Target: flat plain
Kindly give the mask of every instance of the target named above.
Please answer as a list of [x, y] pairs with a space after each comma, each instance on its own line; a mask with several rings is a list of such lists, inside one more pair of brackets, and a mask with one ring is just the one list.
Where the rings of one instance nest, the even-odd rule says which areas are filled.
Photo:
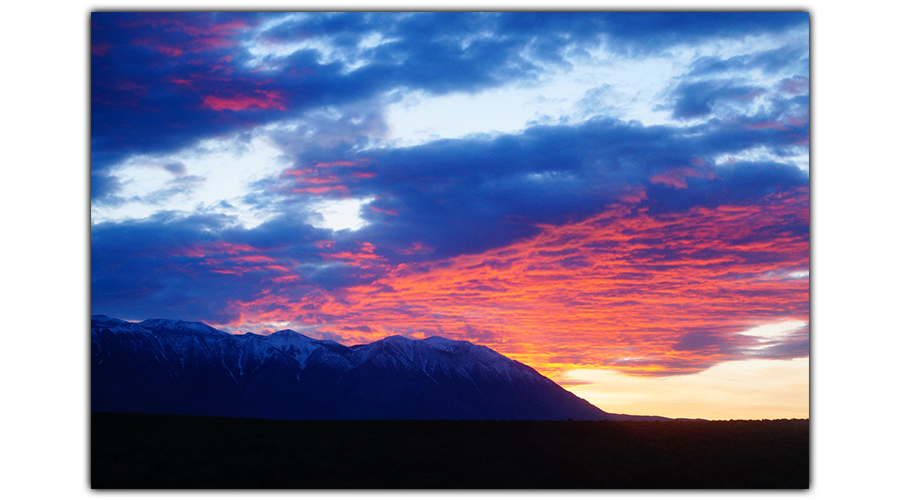
[[242, 488], [287, 489], [775, 489], [808, 489], [810, 481], [810, 420], [656, 421], [463, 421], [441, 420], [294, 421], [170, 415], [91, 413], [90, 481], [92, 489], [219, 489]]

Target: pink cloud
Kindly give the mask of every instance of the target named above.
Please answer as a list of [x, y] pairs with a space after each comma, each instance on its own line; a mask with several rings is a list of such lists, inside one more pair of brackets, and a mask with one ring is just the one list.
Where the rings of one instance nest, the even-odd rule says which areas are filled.
[[[687, 188], [687, 178], [705, 178], [709, 179], [715, 176], [714, 172], [709, 171], [703, 172], [693, 168], [685, 167], [670, 169], [660, 174], [650, 177], [650, 183], [657, 183], [666, 185], [670, 187], [682, 189]], [[696, 159], [691, 161], [695, 166], [706, 165], [702, 159]]]
[[778, 89], [779, 91], [796, 95], [809, 93], [809, 77], [796, 76], [790, 79], [785, 79], [779, 82]]
[[106, 43], [100, 43], [102, 44], [91, 45], [91, 55], [105, 56], [110, 48], [110, 45]]
[[209, 96], [204, 97], [203, 101], [205, 105], [211, 109], [218, 111], [228, 110], [233, 111], [241, 111], [251, 109], [275, 109], [286, 111], [287, 109], [284, 102], [284, 95], [279, 91], [261, 91], [257, 90], [251, 95], [238, 95], [229, 97]]
[[357, 163], [352, 161], [336, 161], [332, 162], [321, 162], [314, 165], [317, 167], [333, 167], [337, 166], [350, 167], [357, 166]]

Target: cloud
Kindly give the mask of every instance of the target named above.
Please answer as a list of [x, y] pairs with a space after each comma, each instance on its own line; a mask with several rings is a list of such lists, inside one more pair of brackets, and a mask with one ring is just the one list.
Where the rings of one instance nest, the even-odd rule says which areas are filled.
[[778, 88], [781, 92], [798, 95], [809, 94], [809, 77], [799, 76], [795, 76], [791, 78], [785, 78], [779, 82]]
[[692, 63], [690, 71], [686, 76], [691, 77], [717, 76], [736, 73], [743, 74], [758, 71], [777, 74], [786, 71], [801, 71], [808, 72], [809, 64], [809, 47], [807, 42], [803, 44], [791, 44], [774, 49], [724, 58], [713, 56], [702, 57]]
[[168, 163], [161, 167], [174, 175], [181, 176], [185, 175], [187, 173], [186, 166], [181, 162], [174, 162]]
[[[562, 365], [603, 366], [635, 374], [662, 376], [699, 372], [725, 360], [752, 357], [781, 358], [808, 355], [808, 345], [800, 338], [760, 347], [756, 340], [737, 334], [748, 328], [747, 317], [756, 322], [808, 317], [808, 278], [773, 277], [773, 270], [808, 268], [808, 235], [782, 229], [808, 219], [808, 195], [802, 189], [746, 204], [694, 209], [655, 217], [624, 204], [580, 222], [545, 226], [535, 235], [484, 252], [445, 258], [410, 259], [401, 264], [376, 244], [331, 232], [333, 239], [313, 240], [315, 232], [299, 237], [296, 225], [290, 234], [279, 229], [265, 231], [278, 239], [261, 238], [257, 231], [240, 231], [240, 245], [218, 243], [177, 254], [197, 259], [193, 268], [230, 271], [233, 275], [254, 279], [241, 287], [242, 297], [231, 303], [242, 320], [257, 324], [275, 320], [315, 326], [317, 334], [361, 342], [389, 334], [450, 336], [487, 344], [551, 375]], [[369, 333], [343, 325], [367, 324]], [[534, 345], [552, 345], [536, 352]], [[291, 270], [276, 272], [275, 264]]]
[[[714, 169], [705, 169], [704, 175], [694, 174], [683, 178], [679, 177], [673, 181], [664, 182], [668, 177], [659, 177], [646, 188], [647, 205], [650, 213], [654, 215], [683, 210], [696, 206], [715, 207], [732, 203], [751, 203], [771, 194], [800, 187], [808, 186], [809, 180], [805, 173], [793, 165], [764, 162], [752, 163], [736, 162], [718, 166]], [[663, 175], [674, 176], [669, 171]]]
[[[533, 126], [518, 134], [443, 140], [408, 148], [358, 148], [357, 134], [335, 123], [368, 127], [365, 112], [345, 110], [273, 134], [292, 163], [276, 177], [261, 180], [244, 201], [272, 210], [272, 219], [249, 230], [212, 211], [197, 215], [163, 213], [146, 220], [95, 225], [92, 229], [92, 279], [98, 290], [92, 306], [109, 314], [139, 318], [137, 311], [232, 324], [284, 321], [315, 326], [320, 335], [359, 341], [389, 333], [450, 335], [492, 345], [552, 374], [557, 363], [588, 363], [578, 342], [597, 341], [599, 324], [612, 331], [602, 342], [622, 348], [602, 357], [605, 366], [647, 374], [692, 373], [743, 354], [726, 317], [735, 314], [764, 317], [808, 314], [808, 279], [758, 280], [759, 276], [786, 269], [808, 269], [808, 175], [793, 165], [761, 161], [715, 164], [712, 158], [765, 144], [775, 150], [792, 140], [788, 131], [715, 121], [687, 128], [598, 119], [575, 125]], [[367, 225], [355, 231], [335, 231], [313, 227], [314, 206], [328, 200], [372, 199], [360, 212]], [[528, 352], [529, 343], [547, 342], [546, 330], [568, 334], [567, 344], [544, 356]], [[523, 337], [519, 340], [507, 339], [494, 321], [499, 318]], [[342, 329], [343, 322], [369, 324], [374, 333]], [[709, 303], [695, 311], [684, 311], [682, 299]], [[546, 310], [538, 317], [527, 314], [535, 300]], [[667, 347], [643, 348], [650, 336]], [[799, 343], [785, 351], [793, 355], [804, 350]], [[687, 329], [677, 322], [700, 323]], [[606, 311], [605, 319], [590, 311]]]
[[[729, 203], [745, 203], [777, 191], [809, 185], [806, 174], [790, 164], [738, 162], [713, 166], [703, 160], [766, 143], [776, 148], [792, 141], [779, 131], [766, 129], [754, 130], [734, 124], [714, 123], [686, 130], [675, 127], [648, 127], [611, 120], [593, 120], [577, 126], [534, 126], [520, 133], [493, 137], [444, 140], [408, 148], [380, 148], [356, 152], [348, 145], [319, 149], [297, 147], [295, 165], [279, 178], [259, 183], [254, 203], [293, 207], [330, 198], [375, 198], [360, 214], [370, 224], [361, 230], [359, 238], [367, 238], [386, 252], [419, 243], [433, 249], [432, 258], [485, 251], [534, 234], [538, 225], [575, 221], [590, 216], [640, 189], [652, 214], [681, 210], [694, 206], [716, 206]], [[285, 144], [309, 145], [307, 130], [300, 128], [295, 142], [288, 133], [277, 136]]]
[[752, 13], [742, 12], [704, 12], [632, 13], [618, 12], [602, 14], [604, 33], [610, 36], [609, 44], [612, 49], [625, 53], [646, 54], [670, 49], [675, 46], [689, 44], [696, 44], [711, 38], [733, 40], [755, 35], [782, 33], [793, 28], [801, 28], [809, 25], [809, 13], [759, 12]]
[[276, 90], [269, 91], [261, 90], [254, 90], [252, 94], [238, 94], [226, 97], [211, 95], [203, 97], [203, 103], [211, 109], [217, 111], [227, 110], [234, 111], [241, 111], [253, 109], [258, 109], [262, 110], [271, 109], [275, 109], [286, 111], [287, 109], [284, 103], [284, 97], [283, 93]]
[[708, 116], [713, 113], [713, 107], [718, 103], [724, 101], [745, 101], [753, 99], [764, 92], [762, 88], [739, 84], [731, 80], [723, 81], [704, 81], [680, 84], [673, 92], [674, 104], [673, 117], [677, 119], [690, 119]]
[[[166, 187], [152, 192], [144, 196], [138, 197], [132, 201], [138, 201], [158, 205], [168, 201], [175, 196], [186, 196], [190, 194], [206, 181], [206, 177], [190, 175], [181, 175], [166, 182]], [[171, 164], [163, 168], [167, 169]]]
[[[170, 317], [204, 321], [232, 328], [285, 324], [321, 337], [362, 343], [391, 334], [448, 336], [484, 343], [552, 375], [574, 366], [602, 367], [652, 377], [696, 373], [729, 359], [797, 357], [808, 353], [808, 333], [762, 343], [741, 333], [754, 325], [785, 320], [808, 323], [809, 213], [809, 92], [808, 45], [800, 42], [809, 15], [789, 13], [446, 13], [164, 14], [92, 14], [91, 137], [92, 209], [138, 202], [154, 205], [146, 218], [98, 218], [91, 228], [92, 311], [125, 318]], [[590, 79], [569, 101], [572, 112], [506, 132], [486, 131], [402, 147], [393, 135], [389, 109], [411, 96], [470, 95], [492, 89], [522, 89], [566, 74], [579, 61], [592, 61]], [[639, 98], [603, 79], [624, 60], [629, 70], [615, 82], [638, 78], [660, 61], [672, 62], [674, 76], [640, 98], [657, 122], [611, 119], [621, 101]], [[226, 197], [212, 188], [230, 155], [248, 163]], [[237, 144], [202, 168], [198, 152], [214, 144]], [[359, 213], [350, 230], [325, 220], [343, 207]], [[153, 180], [137, 193], [137, 172]], [[241, 209], [257, 215], [251, 225], [236, 214]], [[465, 119], [464, 115], [434, 117], [435, 121]], [[676, 65], [668, 52], [686, 53]]]
[[309, 226], [283, 219], [264, 224], [250, 232], [234, 225], [233, 219], [218, 213], [194, 213], [160, 212], [144, 220], [94, 224], [91, 231], [92, 309], [109, 311], [121, 317], [142, 317], [148, 315], [181, 318], [202, 318], [206, 321], [226, 323], [237, 319], [236, 315], [224, 309], [224, 305], [264, 291], [268, 280], [290, 274], [292, 265], [308, 256], [319, 256], [314, 243], [329, 233]]
[[119, 192], [121, 186], [121, 180], [116, 176], [109, 175], [101, 172], [96, 174], [92, 172], [90, 179], [91, 201], [93, 205], [114, 205], [119, 203], [123, 200], [115, 194]]
[[[809, 22], [806, 14], [781, 13], [669, 13], [664, 15], [613, 13], [442, 13], [411, 14], [389, 13], [310, 15], [227, 13], [93, 13], [91, 17], [93, 52], [91, 68], [92, 172], [100, 177], [115, 175], [109, 170], [132, 153], [153, 154], [188, 147], [200, 138], [219, 136], [247, 127], [295, 117], [311, 110], [373, 99], [399, 89], [418, 90], [435, 95], [453, 92], [472, 92], [520, 81], [533, 81], [548, 67], [567, 68], [567, 56], [578, 48], [607, 42], [613, 47], [639, 47], [644, 51], [716, 36], [739, 37], [749, 34], [774, 33]], [[707, 102], [684, 102], [680, 115], [702, 112]], [[97, 192], [98, 202], [113, 194], [114, 183], [106, 183], [106, 188]], [[274, 49], [280, 46], [294, 47], [281, 53]]]

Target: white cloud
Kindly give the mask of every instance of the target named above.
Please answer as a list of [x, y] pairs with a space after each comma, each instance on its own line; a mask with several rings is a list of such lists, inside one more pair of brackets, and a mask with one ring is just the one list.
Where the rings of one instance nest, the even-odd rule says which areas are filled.
[[776, 341], [783, 341], [793, 334], [796, 333], [808, 325], [808, 321], [794, 320], [789, 320], [776, 323], [771, 323], [758, 326], [749, 329], [738, 333], [738, 334], [765, 340]]
[[321, 217], [315, 218], [309, 222], [315, 227], [324, 228], [335, 230], [341, 230], [345, 229], [356, 230], [365, 226], [368, 223], [360, 217], [361, 210], [362, 206], [374, 200], [374, 198], [358, 199], [328, 200], [311, 205], [310, 209]]
[[[252, 138], [208, 139], [193, 147], [165, 155], [141, 155], [130, 157], [111, 172], [122, 180], [122, 190], [116, 194], [127, 201], [116, 206], [91, 205], [91, 223], [146, 218], [161, 210], [193, 211], [199, 208], [216, 206], [218, 212], [237, 217], [238, 222], [247, 227], [254, 227], [266, 220], [267, 215], [243, 203], [240, 199], [251, 190], [247, 187], [254, 182], [279, 173], [287, 166], [283, 153], [262, 134], [255, 134]], [[172, 181], [179, 178], [164, 166], [179, 164], [178, 173], [193, 180], [189, 188], [162, 200], [154, 199], [153, 193], [163, 193], [172, 188]], [[165, 201], [162, 205], [154, 201]]]
[[[367, 56], [368, 52], [380, 46], [398, 40], [394, 38], [385, 38], [383, 34], [373, 31], [362, 37], [354, 48], [340, 47], [334, 43], [334, 37], [326, 36], [300, 36], [295, 40], [278, 41], [253, 38], [244, 44], [247, 51], [253, 58], [247, 61], [246, 65], [251, 68], [274, 69], [279, 67], [279, 60], [287, 57], [300, 50], [311, 50], [315, 52], [318, 65], [325, 65], [337, 63], [343, 65], [343, 73], [347, 74], [367, 65], [372, 61]], [[257, 32], [263, 36], [266, 31], [290, 20], [301, 20], [312, 15], [307, 13], [290, 15], [276, 20], [261, 27]]]
[[809, 174], [809, 152], [808, 147], [798, 146], [786, 149], [780, 154], [765, 146], [758, 146], [732, 154], [724, 154], [717, 157], [712, 160], [718, 165], [724, 165], [737, 162], [770, 162], [790, 164]]
[[638, 120], [650, 125], [665, 121], [668, 113], [655, 110], [652, 102], [655, 95], [661, 92], [668, 80], [686, 68], [661, 59], [613, 62], [593, 57], [570, 60], [574, 68], [566, 71], [560, 69], [550, 70], [538, 81], [490, 89], [474, 94], [460, 93], [438, 96], [430, 96], [422, 92], [407, 95], [387, 107], [386, 118], [392, 129], [392, 144], [398, 146], [410, 146], [444, 138], [456, 138], [474, 134], [495, 133], [517, 133], [533, 123], [552, 124], [581, 122], [599, 114], [625, 120]]
[[[741, 41], [714, 42], [701, 46], [676, 48], [663, 55], [631, 60], [607, 51], [601, 46], [586, 48], [586, 53], [571, 51], [566, 61], [572, 67], [544, 66], [544, 72], [536, 82], [517, 83], [472, 94], [467, 93], [433, 96], [420, 92], [405, 95], [388, 106], [385, 115], [392, 130], [391, 144], [397, 146], [411, 146], [439, 139], [464, 137], [468, 135], [489, 133], [517, 133], [533, 123], [551, 124], [580, 122], [598, 115], [627, 121], [636, 120], [647, 126], [656, 125], [689, 126], [696, 123], [672, 120], [670, 108], [662, 105], [669, 99], [668, 94], [681, 77], [689, 71], [692, 62], [701, 57], [713, 56], [725, 59], [735, 56], [775, 49], [797, 41], [806, 31], [774, 37], [748, 37]], [[769, 87], [794, 74], [766, 74], [754, 70], [732, 75], [741, 77], [747, 85]], [[795, 163], [799, 168], [808, 170], [808, 154], [805, 149], [798, 148], [794, 157], [778, 159]], [[768, 159], [773, 156], [770, 152], [747, 151], [738, 158]], [[749, 104], [757, 107], [765, 105], [759, 98]]]

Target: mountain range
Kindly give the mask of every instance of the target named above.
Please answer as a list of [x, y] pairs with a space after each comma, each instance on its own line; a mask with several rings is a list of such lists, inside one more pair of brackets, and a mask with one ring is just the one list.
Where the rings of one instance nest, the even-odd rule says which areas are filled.
[[333, 341], [313, 339], [288, 329], [267, 335], [252, 334], [234, 335], [197, 322], [155, 319], [135, 323], [99, 315], [91, 317], [91, 409], [95, 412], [128, 412], [302, 420], [413, 419], [496, 420], [647, 420], [664, 418], [607, 413], [569, 392], [530, 367], [480, 345], [435, 336], [420, 341], [395, 335], [364, 345], [346, 346]]

